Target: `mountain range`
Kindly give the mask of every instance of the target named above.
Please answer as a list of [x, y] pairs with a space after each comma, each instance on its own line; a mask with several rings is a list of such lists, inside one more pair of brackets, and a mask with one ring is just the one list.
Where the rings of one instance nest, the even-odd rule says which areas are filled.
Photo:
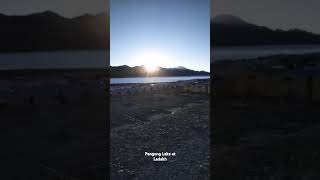
[[291, 45], [314, 44], [320, 44], [320, 35], [298, 29], [284, 30], [277, 29], [275, 30], [263, 26], [259, 26], [245, 21], [233, 15], [223, 14], [224, 15], [219, 15], [211, 19], [211, 46], [244, 46], [267, 45]]
[[208, 76], [211, 74], [210, 73], [203, 71], [195, 71], [181, 66], [173, 68], [167, 68], [159, 67], [157, 71], [153, 73], [149, 73], [145, 70], [144, 66], [138, 66], [132, 67], [124, 65], [122, 66], [111, 66], [110, 69], [110, 74], [111, 78], [131, 77], [138, 77], [155, 76], [159, 77], [166, 76]]
[[[67, 18], [51, 11], [46, 11], [29, 15], [9, 16], [0, 14], [0, 37], [1, 41], [0, 46], [0, 52], [25, 51], [45, 51], [68, 50], [108, 49], [110, 48], [109, 42], [110, 38], [109, 13], [102, 13], [94, 15], [87, 14], [73, 18]], [[299, 29], [283, 30], [278, 29], [274, 30], [270, 28], [253, 24], [234, 16], [225, 14], [214, 17], [211, 21], [211, 46], [244, 46], [267, 45], [291, 45], [314, 44], [320, 44], [320, 35]]]
[[46, 12], [36, 13], [28, 15], [14, 16], [9, 16], [0, 14], [0, 22], [1, 26], [0, 31], [0, 52], [25, 51], [44, 51], [67, 50], [100, 49], [109, 49], [109, 19], [107, 13], [102, 13], [95, 15], [90, 15], [88, 14], [73, 18], [67, 18], [51, 11], [44, 11]]

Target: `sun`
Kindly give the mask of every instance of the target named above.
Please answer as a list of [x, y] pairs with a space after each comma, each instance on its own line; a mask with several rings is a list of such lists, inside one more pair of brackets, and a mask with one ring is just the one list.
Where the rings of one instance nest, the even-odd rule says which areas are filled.
[[145, 70], [149, 73], [153, 73], [157, 71], [159, 68], [157, 65], [151, 64], [145, 64], [144, 66]]
[[158, 51], [150, 50], [146, 50], [144, 51], [136, 54], [136, 55], [133, 60], [134, 60], [134, 64], [141, 65], [143, 66], [146, 72], [150, 74], [152, 73], [156, 73], [160, 68], [161, 67], [165, 67], [168, 59], [164, 54]]

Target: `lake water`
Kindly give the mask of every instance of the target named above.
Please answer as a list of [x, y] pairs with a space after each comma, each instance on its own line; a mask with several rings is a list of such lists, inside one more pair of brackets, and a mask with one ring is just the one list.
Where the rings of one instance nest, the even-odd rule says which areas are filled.
[[141, 83], [150, 83], [167, 82], [174, 82], [184, 80], [204, 79], [208, 79], [211, 77], [207, 76], [175, 76], [171, 77], [141, 77], [123, 78], [111, 78], [110, 83], [111, 84], [124, 84]]
[[68, 68], [97, 68], [108, 67], [109, 57], [109, 52], [104, 50], [97, 50], [93, 51], [68, 51], [46, 52], [39, 52], [17, 53], [8, 53], [0, 54], [0, 70], [25, 69], [45, 69]]
[[[99, 68], [108, 67], [109, 57], [109, 52], [105, 50], [93, 50], [89, 51], [68, 51], [46, 52], [15, 53], [0, 53], [0, 70], [13, 69], [45, 69], [68, 68]], [[295, 54], [316, 53], [320, 53], [320, 45], [289, 45], [287, 46], [261, 46], [231, 47], [219, 47], [211, 49], [211, 60], [232, 60], [252, 58], [263, 57], [272, 55], [287, 54]]]
[[320, 45], [289, 45], [285, 46], [281, 45], [283, 46], [256, 46], [234, 47], [221, 47], [211, 48], [211, 61], [214, 60], [220, 61], [221, 60], [227, 60], [248, 59], [253, 58], [264, 57], [273, 55], [286, 54], [296, 55], [300, 54], [315, 53], [320, 53]]
[[[5, 70], [28, 69], [50, 69], [73, 68], [99, 68], [108, 67], [109, 57], [109, 52], [102, 50], [96, 50], [94, 51], [67, 51], [45, 52], [38, 52], [16, 53], [6, 53], [0, 54], [0, 70]], [[190, 76], [186, 77], [159, 77], [145, 78], [141, 77], [133, 78], [115, 78], [111, 79], [111, 84], [136, 83], [145, 83], [168, 82], [173, 82], [181, 80], [204, 79], [209, 78], [207, 75], [206, 77], [200, 76]]]

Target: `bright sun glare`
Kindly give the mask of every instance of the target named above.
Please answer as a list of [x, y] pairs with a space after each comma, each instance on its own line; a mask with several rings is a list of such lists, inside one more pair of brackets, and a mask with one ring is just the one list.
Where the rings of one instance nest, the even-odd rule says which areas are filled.
[[138, 54], [135, 58], [135, 63], [141, 65], [143, 65], [145, 69], [148, 73], [153, 73], [160, 69], [158, 68], [166, 66], [167, 58], [162, 54], [158, 52], [150, 51], [146, 52], [145, 52]]
[[157, 65], [149, 64], [145, 64], [144, 66], [147, 72], [152, 73], [157, 71], [158, 70], [158, 66]]

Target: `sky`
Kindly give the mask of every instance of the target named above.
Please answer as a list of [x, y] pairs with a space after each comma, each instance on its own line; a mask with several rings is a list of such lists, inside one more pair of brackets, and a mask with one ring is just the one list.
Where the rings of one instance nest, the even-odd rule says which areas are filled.
[[110, 0], [110, 66], [117, 66], [122, 65], [137, 66], [144, 65], [147, 63], [151, 63], [161, 67], [169, 67], [183, 66], [190, 69], [210, 71], [210, 0]]
[[89, 13], [90, 14], [96, 14], [102, 12], [108, 11], [108, 0], [0, 0], [0, 13], [8, 15], [23, 15], [50, 10], [60, 14], [60, 15], [71, 18], [77, 16]]
[[212, 9], [211, 14], [211, 18], [218, 14], [230, 14], [235, 15], [251, 23], [266, 26], [274, 29], [278, 28], [286, 30], [294, 28], [297, 28], [316, 33], [320, 34], [320, 23], [318, 22], [320, 15], [320, 1], [318, 0], [212, 0], [211, 7]]

